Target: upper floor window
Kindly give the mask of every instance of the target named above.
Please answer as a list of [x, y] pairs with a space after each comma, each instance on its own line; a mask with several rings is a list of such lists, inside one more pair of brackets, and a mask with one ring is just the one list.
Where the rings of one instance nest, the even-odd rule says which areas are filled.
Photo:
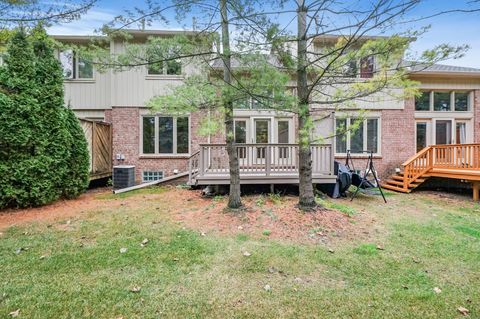
[[360, 77], [363, 78], [372, 78], [374, 73], [374, 56], [369, 56], [362, 58], [360, 61]]
[[67, 50], [59, 52], [59, 58], [63, 71], [64, 78], [69, 79], [93, 79], [93, 66], [92, 62], [87, 59], [83, 58], [79, 56], [72, 50]]
[[375, 60], [373, 56], [368, 56], [358, 60], [360, 61], [354, 59], [349, 61], [345, 64], [343, 68], [343, 72], [345, 77], [354, 78], [358, 77], [363, 78], [372, 78], [374, 74], [375, 66]]
[[182, 70], [180, 62], [176, 60], [172, 60], [170, 61], [154, 63], [148, 65], [147, 70], [148, 75], [181, 75]]
[[457, 91], [423, 91], [415, 100], [415, 111], [438, 111], [440, 112], [445, 111], [467, 111], [471, 110], [471, 92]]
[[357, 119], [355, 118], [339, 118], [335, 120], [336, 142], [336, 148], [335, 152], [338, 154], [346, 154], [348, 149], [353, 154], [363, 154], [364, 151], [370, 151], [377, 155], [380, 149], [379, 144], [380, 143], [379, 136], [380, 127], [378, 118]]
[[178, 154], [189, 154], [189, 118], [187, 117], [150, 116], [143, 116], [141, 121], [142, 129], [142, 154], [163, 154], [167, 155]]

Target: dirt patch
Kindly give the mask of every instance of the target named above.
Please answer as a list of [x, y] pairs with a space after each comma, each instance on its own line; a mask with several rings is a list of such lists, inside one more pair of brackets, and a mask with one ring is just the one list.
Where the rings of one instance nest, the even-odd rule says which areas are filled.
[[200, 191], [181, 189], [171, 186], [161, 188], [145, 189], [138, 193], [132, 192], [122, 196], [112, 196], [108, 188], [91, 190], [76, 199], [58, 201], [52, 204], [36, 208], [22, 209], [12, 209], [0, 212], [0, 229], [35, 221], [52, 221], [78, 217], [85, 213], [106, 211], [122, 207], [130, 209], [136, 214], [150, 210], [159, 210], [164, 212], [163, 216], [201, 233], [213, 233], [223, 235], [247, 235], [251, 237], [287, 239], [292, 241], [325, 243], [340, 238], [357, 238], [362, 235], [362, 229], [353, 224], [359, 216], [350, 217], [345, 214], [335, 210], [318, 210], [314, 212], [303, 212], [296, 208], [298, 198], [293, 196], [271, 197], [264, 195], [254, 195], [241, 197], [245, 207], [237, 211], [225, 210], [227, 197], [203, 198]]
[[109, 203], [95, 200], [95, 197], [99, 194], [106, 194], [110, 192], [110, 189], [106, 188], [99, 188], [97, 189], [90, 190], [75, 199], [69, 200], [60, 200], [48, 205], [33, 208], [17, 209], [8, 209], [0, 212], [0, 229], [4, 229], [8, 227], [34, 221], [52, 221], [58, 219], [62, 219], [77, 216], [83, 213], [111, 207], [112, 203]]
[[[227, 199], [223, 197], [211, 198], [202, 198], [199, 191], [182, 191], [176, 192], [184, 201], [192, 203], [172, 215], [175, 221], [182, 223], [186, 227], [195, 229], [203, 233], [213, 233], [229, 235], [247, 235], [253, 237], [288, 239], [295, 241], [304, 241], [327, 243], [336, 238], [350, 238], [359, 234], [355, 231], [354, 218], [335, 210], [320, 209], [313, 212], [304, 212], [295, 207], [299, 198], [291, 196], [286, 196], [272, 200], [268, 196], [256, 195], [241, 197], [245, 208], [233, 211], [226, 209]], [[175, 200], [169, 196], [169, 200]]]

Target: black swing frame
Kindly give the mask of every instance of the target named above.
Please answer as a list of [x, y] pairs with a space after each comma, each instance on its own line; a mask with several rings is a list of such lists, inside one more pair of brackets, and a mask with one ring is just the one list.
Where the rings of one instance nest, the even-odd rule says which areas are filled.
[[[373, 151], [360, 151], [368, 154], [368, 158], [367, 162], [363, 176], [361, 174], [361, 181], [355, 192], [353, 194], [351, 198], [351, 202], [355, 198], [361, 187], [364, 183], [369, 182], [367, 178], [369, 172], [371, 172], [376, 182], [376, 184], [380, 192], [385, 203], [388, 203], [385, 197], [381, 186], [377, 177], [376, 171], [374, 167], [373, 158]], [[351, 151], [347, 149], [347, 156], [345, 166], [347, 166], [351, 172], [355, 172], [355, 169], [352, 157], [351, 156]], [[352, 167], [351, 169], [349, 163], [351, 163]]]

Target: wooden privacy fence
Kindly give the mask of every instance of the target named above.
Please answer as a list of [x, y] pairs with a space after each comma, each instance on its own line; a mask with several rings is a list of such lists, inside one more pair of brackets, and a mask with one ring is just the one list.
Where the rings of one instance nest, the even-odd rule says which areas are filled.
[[90, 158], [90, 179], [93, 180], [107, 177], [112, 175], [112, 129], [109, 123], [81, 119], [80, 121], [87, 141]]

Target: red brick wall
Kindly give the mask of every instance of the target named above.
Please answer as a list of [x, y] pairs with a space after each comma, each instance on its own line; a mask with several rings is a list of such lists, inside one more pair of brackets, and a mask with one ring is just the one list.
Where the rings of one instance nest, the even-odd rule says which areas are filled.
[[[136, 183], [142, 182], [142, 173], [144, 170], [163, 171], [165, 176], [169, 176], [174, 175], [173, 171], [176, 169], [180, 172], [185, 172], [188, 168], [188, 156], [182, 157], [164, 156], [160, 157], [156, 156], [140, 157], [140, 112], [141, 108], [133, 107], [113, 107], [111, 111], [113, 154], [114, 159], [113, 161], [114, 165], [135, 165], [136, 175]], [[199, 126], [199, 122], [202, 116], [199, 112], [191, 114], [191, 142], [190, 147], [192, 153], [198, 151], [200, 143], [207, 143], [207, 137], [199, 135], [197, 131]], [[116, 160], [116, 154], [123, 154], [126, 160]], [[219, 142], [217, 137], [210, 140], [214, 143]], [[105, 116], [107, 121], [107, 111]]]
[[[403, 110], [381, 110], [381, 156], [374, 159], [374, 165], [380, 177], [384, 179], [395, 172], [395, 168], [399, 168], [404, 161], [415, 154], [415, 126], [414, 103], [414, 98], [405, 101], [405, 106]], [[353, 160], [356, 169], [364, 169], [366, 164], [366, 158], [354, 158]], [[343, 163], [346, 157], [335, 158]]]
[[475, 92], [474, 90], [474, 103], [473, 107], [474, 113], [474, 143], [480, 143], [480, 90], [476, 90]]

